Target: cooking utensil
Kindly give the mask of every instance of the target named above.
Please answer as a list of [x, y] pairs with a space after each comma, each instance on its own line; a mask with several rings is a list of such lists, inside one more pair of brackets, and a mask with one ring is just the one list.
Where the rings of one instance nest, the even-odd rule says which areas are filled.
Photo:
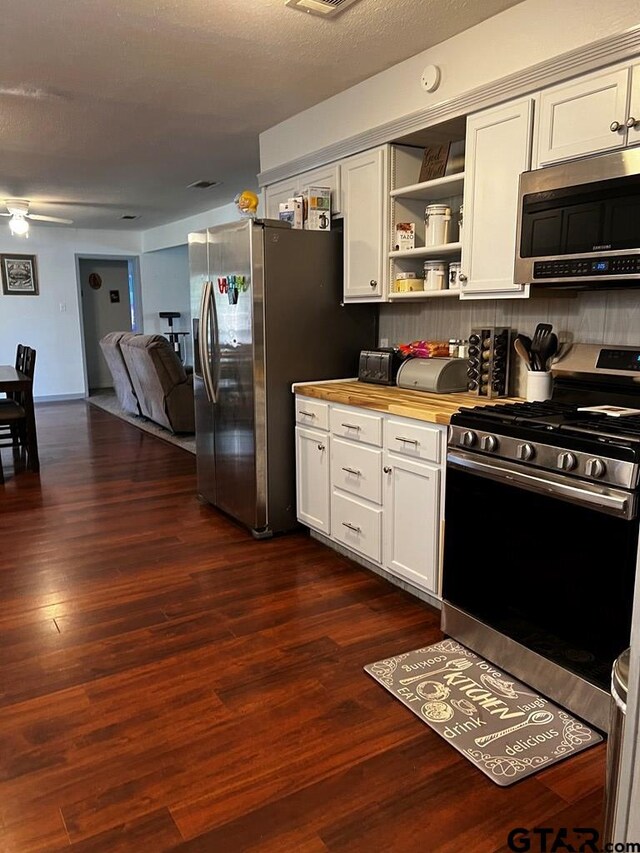
[[518, 335], [514, 341], [514, 348], [517, 354], [520, 359], [525, 365], [528, 371], [532, 369], [530, 357], [530, 354], [526, 347], [524, 343]]
[[541, 369], [545, 371], [549, 370], [550, 362], [557, 352], [558, 348], [558, 339], [556, 334], [550, 333], [543, 341], [540, 348], [539, 357], [541, 364]]
[[423, 681], [435, 675], [454, 670], [462, 671], [472, 666], [473, 662], [467, 659], [461, 659], [463, 658], [448, 661], [443, 668], [433, 671], [426, 671], [419, 675], [410, 678], [400, 679], [399, 684], [404, 685], [413, 683], [417, 681]]
[[494, 733], [480, 737], [475, 739], [475, 743], [481, 747], [485, 746], [497, 739], [517, 731], [530, 725], [544, 725], [550, 723], [553, 719], [553, 713], [542, 711], [537, 711], [529, 714], [528, 718], [518, 724]]
[[551, 324], [543, 323], [539, 323], [536, 327], [530, 349], [532, 366], [534, 370], [543, 370], [543, 368], [540, 357], [540, 351], [546, 338], [551, 334], [553, 328]]

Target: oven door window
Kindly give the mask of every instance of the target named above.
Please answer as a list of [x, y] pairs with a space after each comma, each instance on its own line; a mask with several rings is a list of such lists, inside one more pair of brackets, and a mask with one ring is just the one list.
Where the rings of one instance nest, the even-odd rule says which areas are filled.
[[608, 515], [589, 508], [449, 467], [447, 473], [443, 598], [498, 631], [607, 690], [614, 660], [629, 644], [639, 523]]

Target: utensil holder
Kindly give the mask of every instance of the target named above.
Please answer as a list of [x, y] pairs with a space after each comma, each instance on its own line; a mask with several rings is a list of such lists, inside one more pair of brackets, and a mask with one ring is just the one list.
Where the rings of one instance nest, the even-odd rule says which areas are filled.
[[469, 380], [468, 385], [468, 391], [480, 397], [489, 398], [506, 396], [508, 392], [509, 364], [511, 349], [511, 330], [507, 327], [489, 328], [481, 329], [472, 329], [469, 338], [469, 354], [467, 375]]
[[551, 372], [545, 371], [528, 371], [526, 385], [526, 398], [528, 402], [545, 401], [551, 399], [552, 389], [552, 376]]

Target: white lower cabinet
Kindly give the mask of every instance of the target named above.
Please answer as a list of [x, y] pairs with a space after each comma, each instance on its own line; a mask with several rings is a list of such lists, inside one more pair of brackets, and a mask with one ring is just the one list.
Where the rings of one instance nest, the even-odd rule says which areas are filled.
[[304, 524], [327, 535], [331, 533], [330, 522], [330, 437], [327, 433], [298, 426], [296, 430], [296, 475], [297, 497], [297, 518]]
[[[296, 396], [296, 436], [298, 520], [420, 590], [439, 596], [440, 538], [446, 431], [444, 427], [352, 407], [324, 403]], [[328, 429], [310, 429], [303, 425], [313, 417], [316, 424], [326, 424]]]
[[384, 458], [384, 566], [390, 573], [400, 576], [422, 589], [436, 593], [438, 584], [440, 513], [440, 468], [434, 465], [403, 458], [386, 452]]

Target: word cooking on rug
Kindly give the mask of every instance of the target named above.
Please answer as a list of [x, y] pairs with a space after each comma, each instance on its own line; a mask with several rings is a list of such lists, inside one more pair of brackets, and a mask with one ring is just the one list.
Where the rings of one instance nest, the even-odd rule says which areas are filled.
[[508, 678], [489, 663], [455, 641], [445, 640], [439, 643], [367, 665], [364, 670], [381, 684], [498, 785], [509, 785], [554, 763], [600, 742], [602, 736], [517, 680]]

